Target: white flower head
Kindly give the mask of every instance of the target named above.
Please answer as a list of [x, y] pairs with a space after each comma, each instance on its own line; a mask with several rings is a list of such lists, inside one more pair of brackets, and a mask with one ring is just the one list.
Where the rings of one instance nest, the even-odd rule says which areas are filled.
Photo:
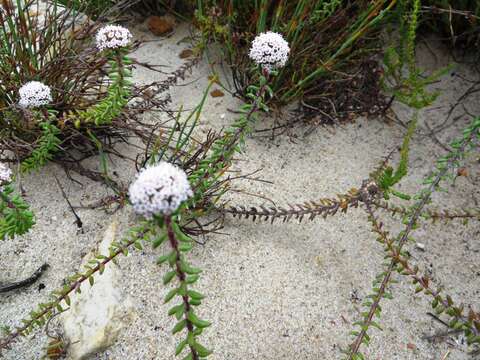
[[115, 25], [107, 25], [100, 29], [96, 35], [96, 42], [97, 48], [101, 51], [105, 49], [115, 49], [128, 46], [131, 40], [132, 36], [131, 32], [126, 28], [121, 26]]
[[[0, 185], [3, 185], [11, 182], [12, 180], [12, 173], [11, 169], [4, 164], [5, 163], [0, 163]], [[0, 189], [1, 191], [1, 187]]]
[[290, 48], [288, 43], [281, 34], [269, 31], [269, 32], [258, 34], [251, 45], [249, 56], [252, 60], [263, 68], [269, 71], [279, 68], [284, 67], [288, 59]]
[[19, 90], [19, 97], [20, 95], [19, 105], [25, 108], [39, 107], [40, 106], [49, 104], [52, 100], [51, 90], [49, 86], [37, 81], [30, 81], [23, 85]]
[[177, 210], [181, 203], [193, 195], [186, 173], [181, 169], [176, 166], [166, 162], [160, 162], [159, 164], [145, 168], [138, 174], [136, 179], [129, 188], [129, 198], [136, 213], [150, 219], [155, 215], [168, 215]]

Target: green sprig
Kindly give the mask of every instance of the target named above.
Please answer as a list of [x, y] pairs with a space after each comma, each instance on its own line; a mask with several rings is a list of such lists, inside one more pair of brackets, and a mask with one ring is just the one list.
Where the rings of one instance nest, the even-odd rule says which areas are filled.
[[47, 115], [47, 120], [39, 123], [38, 125], [42, 130], [42, 134], [38, 141], [38, 145], [32, 152], [29, 157], [22, 162], [20, 169], [22, 173], [28, 173], [37, 170], [51, 160], [55, 153], [59, 151], [62, 142], [59, 136], [61, 132], [54, 123], [56, 123], [56, 118], [57, 112], [54, 110], [48, 110]]
[[78, 118], [75, 122], [75, 126], [78, 128], [83, 124], [92, 124], [99, 126], [106, 124], [111, 124], [113, 120], [119, 116], [126, 105], [130, 96], [132, 84], [130, 80], [131, 76], [131, 70], [127, 67], [133, 62], [127, 57], [128, 49], [116, 49], [108, 51], [107, 55], [109, 62], [108, 76], [111, 82], [108, 88], [106, 97], [84, 111], [77, 113]]
[[186, 330], [186, 338], [177, 345], [175, 352], [176, 356], [181, 355], [184, 350], [188, 348], [190, 352], [182, 359], [187, 360], [196, 360], [203, 359], [213, 353], [198, 342], [198, 336], [202, 334], [203, 330], [212, 324], [198, 317], [195, 311], [195, 307], [201, 305], [204, 295], [197, 291], [191, 289], [191, 286], [195, 284], [199, 279], [200, 269], [192, 266], [188, 261], [185, 256], [193, 247], [193, 240], [182, 231], [175, 218], [176, 217], [166, 216], [163, 218], [157, 218], [157, 224], [166, 232], [167, 236], [159, 236], [153, 245], [157, 247], [167, 240], [170, 246], [170, 252], [160, 257], [157, 262], [160, 265], [167, 262], [171, 270], [164, 274], [163, 281], [164, 285], [171, 284], [176, 277], [177, 281], [175, 287], [169, 291], [165, 297], [164, 302], [169, 303], [176, 297], [180, 299], [180, 303], [170, 308], [168, 314], [175, 317], [177, 321], [176, 325], [172, 328], [172, 335]]
[[480, 343], [480, 320], [475, 320], [475, 316], [462, 316], [463, 308], [459, 307], [454, 307], [451, 298], [445, 298], [440, 295], [440, 291], [435, 291], [430, 288], [428, 279], [417, 275], [419, 269], [411, 269], [408, 265], [408, 255], [403, 249], [407, 241], [411, 240], [410, 234], [418, 227], [418, 221], [421, 217], [425, 206], [430, 203], [432, 194], [440, 189], [440, 183], [451, 177], [451, 170], [460, 166], [460, 161], [464, 159], [467, 153], [478, 145], [480, 138], [480, 117], [473, 121], [471, 125], [464, 129], [462, 137], [451, 144], [452, 151], [437, 160], [434, 171], [423, 181], [424, 187], [413, 198], [417, 201], [407, 209], [403, 219], [405, 226], [404, 230], [400, 231], [396, 238], [391, 239], [381, 223], [377, 220], [369, 202], [365, 202], [365, 207], [369, 216], [369, 220], [373, 226], [373, 231], [380, 236], [376, 239], [383, 244], [388, 258], [391, 259], [387, 271], [381, 274], [379, 278], [374, 282], [372, 297], [373, 301], [367, 301], [364, 305], [369, 307], [369, 311], [362, 313], [363, 319], [355, 324], [360, 326], [360, 330], [351, 332], [355, 337], [354, 341], [346, 352], [349, 360], [360, 360], [365, 358], [360, 349], [362, 344], [368, 345], [370, 339], [367, 332], [371, 326], [378, 327], [372, 318], [381, 316], [380, 300], [385, 297], [387, 286], [391, 281], [393, 271], [413, 277], [416, 293], [424, 292], [433, 297], [432, 307], [440, 314], [445, 313], [451, 317], [450, 325], [454, 330], [463, 329], [469, 343]]
[[22, 235], [28, 232], [32, 228], [35, 223], [33, 212], [29, 210], [29, 206], [21, 197], [21, 196], [15, 193], [13, 187], [9, 184], [0, 186], [0, 240], [3, 240], [7, 238], [13, 238], [17, 235]]

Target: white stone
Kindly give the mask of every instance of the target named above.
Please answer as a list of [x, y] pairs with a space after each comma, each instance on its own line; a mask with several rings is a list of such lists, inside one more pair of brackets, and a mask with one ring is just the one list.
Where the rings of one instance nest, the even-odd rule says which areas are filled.
[[[61, 320], [65, 336], [70, 343], [67, 359], [74, 360], [86, 359], [95, 354], [106, 349], [113, 344], [121, 330], [133, 320], [135, 314], [130, 298], [117, 287], [120, 269], [114, 263], [108, 263], [102, 275], [95, 274], [95, 283], [92, 288], [87, 281], [82, 284], [81, 293], [72, 296], [70, 309], [62, 315]], [[108, 248], [115, 239], [118, 224], [115, 220], [108, 228], [98, 248], [98, 253], [108, 255]], [[84, 264], [93, 257], [93, 252], [84, 258]]]
[[417, 242], [415, 245], [417, 249], [422, 250], [420, 251], [425, 251], [425, 245], [422, 243]]

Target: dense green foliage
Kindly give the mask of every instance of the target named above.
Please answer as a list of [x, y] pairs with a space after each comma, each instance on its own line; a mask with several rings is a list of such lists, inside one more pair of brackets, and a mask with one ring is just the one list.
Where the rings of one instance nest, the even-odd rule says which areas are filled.
[[48, 122], [40, 122], [38, 126], [42, 129], [42, 136], [38, 139], [38, 143], [29, 157], [24, 160], [21, 165], [21, 172], [27, 172], [38, 169], [43, 166], [52, 159], [55, 153], [60, 150], [61, 141], [58, 137], [60, 130], [54, 125]]
[[292, 50], [292, 55], [286, 68], [282, 70], [273, 85], [276, 100], [284, 103], [310, 95], [318, 95], [318, 84], [321, 79], [332, 77], [332, 71], [352, 70], [363, 60], [378, 51], [378, 41], [368, 36], [373, 30], [378, 30], [381, 23], [394, 7], [396, 1], [368, 1], [344, 2], [335, 0], [329, 1], [308, 1], [310, 0], [272, 2], [268, 1], [199, 0], [196, 19], [206, 41], [215, 41], [223, 44], [225, 56], [231, 65], [236, 86], [242, 91], [255, 80], [256, 73], [252, 69], [248, 56], [248, 46], [256, 34], [267, 31], [281, 32], [289, 43]]
[[3, 240], [8, 237], [13, 238], [17, 235], [22, 235], [28, 232], [35, 223], [33, 213], [29, 210], [29, 206], [19, 195], [15, 193], [13, 187], [9, 184], [0, 187], [0, 240]]
[[[77, 150], [84, 149], [89, 152], [117, 134], [121, 136], [123, 130], [110, 128], [113, 121], [121, 116], [131, 96], [130, 67], [131, 61], [127, 58], [128, 48], [100, 52], [95, 46], [95, 34], [100, 24], [89, 23], [75, 8], [62, 8], [55, 2], [46, 5], [44, 16], [40, 18], [34, 9], [37, 5], [33, 0], [15, 0], [15, 3], [7, 0], [4, 10], [0, 12], [0, 40], [3, 45], [0, 50], [0, 114], [0, 147], [3, 152], [8, 150], [23, 162], [22, 171], [36, 169], [44, 165], [55, 157], [66, 157], [65, 151], [73, 147]], [[20, 88], [26, 83], [33, 80], [39, 81], [52, 89], [53, 100], [40, 111], [22, 108], [18, 105]], [[132, 129], [132, 125], [120, 124]]]
[[131, 64], [131, 60], [127, 56], [128, 50], [126, 49], [107, 51], [107, 57], [109, 60], [108, 76], [110, 80], [106, 97], [90, 107], [83, 111], [74, 112], [75, 125], [78, 129], [83, 125], [93, 124], [97, 126], [111, 124], [114, 119], [120, 116], [120, 115], [127, 104], [131, 94], [131, 83], [129, 79], [131, 76], [131, 70], [126, 67]]

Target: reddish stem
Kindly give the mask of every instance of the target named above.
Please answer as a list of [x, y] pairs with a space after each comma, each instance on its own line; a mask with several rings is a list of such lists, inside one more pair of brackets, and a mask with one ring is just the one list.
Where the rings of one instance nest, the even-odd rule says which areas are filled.
[[[173, 230], [171, 216], [165, 216], [164, 218], [167, 229], [167, 233], [170, 244], [172, 248], [176, 254], [176, 273], [180, 283], [184, 283], [186, 279], [186, 274], [181, 269], [180, 261], [180, 257], [181, 253], [178, 247], [178, 241]], [[189, 313], [190, 309], [190, 305], [188, 295], [183, 295], [182, 298], [185, 308], [185, 315], [186, 325], [189, 333], [193, 333], [194, 329], [193, 323], [187, 318], [187, 314]], [[189, 346], [192, 354], [193, 360], [198, 360], [199, 358], [197, 351], [190, 345]]]

